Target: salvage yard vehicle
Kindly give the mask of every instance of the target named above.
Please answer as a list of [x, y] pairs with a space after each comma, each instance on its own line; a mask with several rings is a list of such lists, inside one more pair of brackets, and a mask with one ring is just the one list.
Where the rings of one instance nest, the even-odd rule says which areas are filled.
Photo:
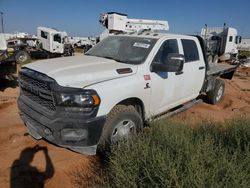
[[108, 36], [113, 34], [124, 33], [130, 33], [139, 32], [143, 30], [169, 30], [169, 26], [168, 21], [163, 20], [159, 20], [139, 19], [134, 19], [128, 18], [128, 16], [129, 15], [116, 12], [108, 12], [100, 15], [100, 17], [99, 21], [106, 29], [100, 36], [100, 40], [101, 40]]
[[69, 37], [69, 41], [72, 45], [73, 46], [75, 47], [73, 48], [80, 48], [84, 50], [84, 52], [86, 52], [95, 45], [97, 41], [96, 42], [97, 38], [95, 37]]
[[37, 139], [45, 138], [52, 143], [82, 153], [92, 155], [96, 153], [97, 146], [101, 148], [112, 145], [120, 140], [140, 132], [147, 123], [157, 118], [192, 106], [200, 101], [197, 97], [201, 94], [206, 94], [208, 102], [216, 105], [223, 97], [225, 86], [223, 79], [232, 79], [237, 66], [226, 64], [208, 64], [205, 45], [201, 37], [146, 31], [138, 33], [120, 34], [107, 37], [91, 49], [83, 56], [66, 57], [39, 61], [23, 66], [19, 74], [20, 93], [18, 104], [20, 114], [30, 134]]
[[35, 49], [33, 47], [33, 50], [30, 50], [30, 53], [43, 53], [50, 57], [70, 56], [72, 56], [74, 51], [73, 52], [73, 48], [69, 41], [69, 39], [67, 33], [64, 31], [59, 31], [55, 29], [46, 27], [38, 27], [37, 29], [37, 33], [38, 43]]
[[169, 30], [169, 26], [167, 21], [161, 20], [136, 19], [134, 19], [128, 18], [128, 15], [116, 12], [108, 12], [100, 15], [99, 22], [100, 24], [106, 28], [98, 37], [69, 37], [70, 41], [74, 46], [75, 47], [79, 47], [84, 49], [84, 53], [85, 53], [95, 45], [102, 40], [111, 35], [113, 35], [121, 33], [129, 33], [140, 32], [140, 31], [153, 29], [154, 30], [165, 30], [165, 31]]
[[9, 52], [7, 46], [6, 39], [5, 41], [4, 35], [0, 34], [0, 79], [11, 78], [13, 78], [13, 74], [17, 73], [16, 72], [16, 63], [12, 57], [13, 57]]
[[218, 63], [218, 61], [229, 61], [227, 60], [236, 61], [237, 59], [238, 53], [238, 49], [237, 45], [241, 43], [241, 36], [238, 35], [238, 33], [237, 29], [231, 27], [227, 27], [225, 23], [223, 27], [208, 27], [206, 24], [205, 26], [201, 31], [201, 37], [205, 40], [205, 44], [207, 48], [208, 62]]
[[14, 61], [20, 64], [24, 63], [30, 60], [31, 58], [28, 52], [27, 51], [28, 45], [27, 41], [31, 40], [35, 40], [37, 39], [25, 38], [15, 38], [7, 40], [7, 47], [13, 51], [13, 58], [12, 56], [13, 61]]
[[73, 47], [70, 43], [69, 40], [67, 33], [63, 31], [58, 31], [58, 30], [46, 27], [38, 27], [37, 30], [37, 37], [28, 37], [12, 38], [8, 40], [7, 39], [7, 44], [8, 48], [12, 48], [14, 51], [14, 57], [16, 62], [19, 63], [23, 63], [29, 61], [31, 57], [38, 58], [51, 58], [65, 56], [72, 56], [74, 52]]

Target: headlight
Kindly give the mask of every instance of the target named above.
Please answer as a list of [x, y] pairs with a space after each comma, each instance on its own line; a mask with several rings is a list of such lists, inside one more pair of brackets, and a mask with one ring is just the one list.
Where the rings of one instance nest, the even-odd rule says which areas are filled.
[[62, 93], [57, 95], [57, 103], [59, 106], [72, 107], [89, 108], [97, 106], [100, 104], [100, 99], [98, 95], [94, 94], [93, 95], [89, 94], [74, 94]]

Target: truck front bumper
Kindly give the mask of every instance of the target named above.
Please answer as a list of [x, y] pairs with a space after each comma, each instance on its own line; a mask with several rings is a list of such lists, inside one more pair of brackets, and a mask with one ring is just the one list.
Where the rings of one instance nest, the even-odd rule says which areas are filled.
[[47, 111], [40, 106], [34, 103], [24, 96], [20, 96], [18, 100], [19, 113], [27, 128], [30, 135], [37, 139], [44, 138], [52, 143], [72, 150], [83, 154], [94, 155], [96, 154], [97, 145], [99, 141], [106, 118], [106, 116], [97, 117], [91, 118], [87, 118], [82, 115], [71, 112], [54, 112], [52, 113]]

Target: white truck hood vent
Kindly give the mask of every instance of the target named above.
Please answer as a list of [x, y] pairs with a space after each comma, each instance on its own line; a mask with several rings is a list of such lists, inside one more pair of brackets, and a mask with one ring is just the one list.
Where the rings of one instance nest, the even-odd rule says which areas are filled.
[[109, 80], [132, 75], [137, 72], [137, 65], [133, 65], [122, 63], [120, 63], [110, 59], [103, 58], [91, 56], [80, 55], [78, 56], [57, 58], [45, 60], [38, 61], [24, 66], [28, 68], [44, 74], [56, 80], [57, 83], [62, 86], [82, 88], [93, 84]]
[[118, 74], [125, 74], [132, 73], [133, 72], [131, 68], [120, 68], [122, 69], [118, 69], [116, 70]]

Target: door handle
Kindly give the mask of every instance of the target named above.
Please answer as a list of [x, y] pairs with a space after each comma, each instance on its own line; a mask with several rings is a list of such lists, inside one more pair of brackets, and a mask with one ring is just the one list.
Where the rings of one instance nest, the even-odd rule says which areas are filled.
[[206, 67], [202, 66], [198, 68], [200, 69], [198, 70], [201, 70], [206, 69], [204, 68]]
[[175, 75], [179, 75], [183, 74], [183, 71], [178, 71], [180, 72], [176, 72]]

